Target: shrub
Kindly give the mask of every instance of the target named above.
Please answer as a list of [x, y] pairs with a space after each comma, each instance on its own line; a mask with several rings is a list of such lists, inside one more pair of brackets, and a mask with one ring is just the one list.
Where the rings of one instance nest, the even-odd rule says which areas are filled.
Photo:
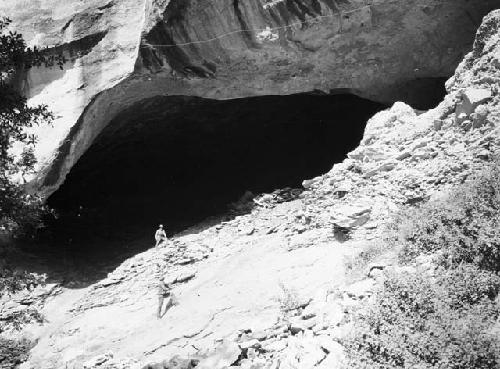
[[27, 324], [34, 323], [38, 323], [40, 324], [46, 322], [46, 320], [42, 313], [37, 310], [32, 308], [27, 308], [29, 309], [20, 310], [8, 315], [7, 317], [0, 319], [0, 333], [5, 331], [14, 330], [19, 331]]
[[20, 291], [34, 287], [44, 282], [42, 276], [31, 273], [24, 271], [16, 271], [9, 267], [4, 265], [5, 266], [0, 266], [0, 295], [9, 294], [7, 295], [13, 294]]
[[[497, 368], [500, 363], [500, 338], [490, 331], [499, 315], [499, 308], [490, 298], [497, 294], [500, 287], [500, 280], [496, 275], [491, 279], [477, 267], [469, 265], [447, 274], [444, 270], [440, 270], [435, 280], [416, 274], [394, 274], [385, 282], [383, 291], [376, 296], [376, 300], [357, 315], [355, 319], [355, 330], [346, 343], [349, 368], [452, 368], [456, 369], [485, 368]], [[469, 278], [470, 283], [464, 283], [464, 274]]]
[[390, 245], [399, 248], [399, 259], [405, 263], [410, 263], [423, 254], [437, 254], [437, 270], [429, 274], [403, 273], [390, 275], [384, 283], [384, 289], [375, 296], [375, 301], [359, 311], [355, 318], [354, 332], [346, 342], [349, 367], [360, 368], [486, 368], [498, 368], [500, 364], [500, 335], [492, 331], [500, 314], [500, 305], [494, 301], [498, 297], [500, 289], [500, 163], [497, 159], [492, 165], [444, 199], [427, 203], [400, 213], [391, 226], [387, 239]]
[[31, 341], [25, 339], [21, 340], [11, 340], [0, 337], [0, 369], [9, 369], [16, 368], [20, 364], [27, 360], [30, 351], [33, 345]]
[[[16, 72], [21, 69], [28, 69], [32, 66], [44, 64], [48, 66], [59, 65], [62, 69], [62, 65], [65, 61], [63, 57], [55, 56], [46, 57], [36, 50], [28, 49], [22, 35], [8, 30], [10, 19], [0, 17], [0, 169], [0, 233], [15, 235], [30, 233], [40, 227], [41, 223], [40, 219], [46, 210], [38, 196], [29, 195], [24, 192], [23, 184], [13, 180], [13, 175], [18, 175], [24, 180], [25, 176], [33, 173], [35, 168], [36, 160], [34, 153], [34, 147], [38, 138], [28, 130], [37, 125], [52, 122], [53, 116], [45, 105], [32, 106], [27, 103], [27, 99], [18, 92], [11, 83]], [[11, 152], [15, 144], [23, 148], [19, 155], [15, 155]]]
[[364, 247], [362, 251], [356, 254], [347, 256], [344, 257], [344, 262], [346, 269], [346, 273], [349, 280], [353, 280], [358, 279], [361, 277], [365, 277], [367, 271], [366, 269], [370, 263], [374, 262], [378, 258], [383, 255], [388, 256], [389, 250], [386, 244], [376, 241], [378, 242], [373, 242]]
[[303, 304], [300, 299], [298, 292], [294, 289], [286, 286], [281, 282], [279, 285], [281, 291], [280, 295], [276, 299], [280, 306], [281, 311], [285, 314], [296, 309], [300, 308]]
[[440, 253], [440, 264], [449, 268], [456, 266], [462, 263], [473, 263], [484, 269], [500, 272], [500, 163], [498, 160], [468, 183], [463, 185], [447, 198], [442, 200], [427, 203], [419, 207], [408, 210], [399, 215], [393, 225], [388, 242], [401, 247], [400, 258], [402, 262], [411, 262], [420, 254]]
[[480, 269], [476, 266], [469, 264], [463, 264], [454, 269], [446, 271], [442, 269], [437, 272], [441, 275], [435, 281], [435, 287], [442, 299], [446, 299], [446, 303], [451, 307], [458, 309], [468, 305], [472, 305], [478, 303], [485, 298], [494, 300], [500, 291], [500, 277], [495, 273]]

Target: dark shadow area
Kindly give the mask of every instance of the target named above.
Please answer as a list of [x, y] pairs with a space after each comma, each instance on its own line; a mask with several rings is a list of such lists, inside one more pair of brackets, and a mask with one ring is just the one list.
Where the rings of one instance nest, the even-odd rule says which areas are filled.
[[360, 142], [367, 119], [386, 106], [348, 94], [332, 95], [301, 94], [288, 96], [269, 96], [220, 101], [189, 97], [157, 97], [143, 101], [124, 111], [110, 123], [72, 169], [62, 187], [49, 198], [49, 205], [57, 210], [60, 218], [50, 223], [49, 232], [56, 236], [54, 244], [66, 253], [83, 255], [102, 254], [108, 251], [127, 257], [123, 245], [141, 239], [131, 252], [153, 246], [152, 234], [159, 223], [164, 223], [169, 235], [195, 224], [207, 217], [225, 213], [228, 204], [236, 200], [248, 189], [256, 194], [286, 187], [301, 187], [302, 180], [326, 173]]
[[415, 109], [424, 110], [432, 109], [441, 103], [446, 95], [445, 83], [449, 77], [436, 77], [434, 78], [419, 78], [402, 83], [397, 91], [398, 95], [396, 100], [400, 100], [410, 105]]

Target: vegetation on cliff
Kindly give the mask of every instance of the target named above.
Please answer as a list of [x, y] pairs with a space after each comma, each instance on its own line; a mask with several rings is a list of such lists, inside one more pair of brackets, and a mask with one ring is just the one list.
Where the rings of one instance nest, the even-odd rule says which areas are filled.
[[[497, 321], [500, 314], [498, 299], [500, 288], [500, 164], [498, 160], [473, 180], [460, 186], [455, 192], [445, 199], [430, 202], [402, 213], [393, 225], [393, 231], [387, 242], [392, 246], [400, 248], [400, 261], [409, 267], [390, 274], [384, 283], [382, 290], [369, 305], [358, 314], [355, 320], [355, 331], [348, 343], [350, 367], [363, 368], [497, 368], [500, 363], [500, 341]], [[427, 268], [417, 267], [426, 264]]]
[[[43, 62], [44, 58], [36, 51], [28, 49], [24, 40], [20, 34], [7, 30], [10, 22], [7, 18], [0, 18], [0, 169], [0, 232], [15, 235], [32, 231], [41, 225], [41, 216], [45, 209], [39, 197], [25, 193], [23, 188], [24, 176], [31, 174], [36, 163], [34, 152], [34, 146], [37, 141], [37, 137], [26, 132], [28, 128], [44, 123], [51, 123], [52, 115], [45, 105], [31, 106], [27, 103], [27, 99], [20, 94], [11, 83], [15, 74], [21, 70]], [[12, 150], [15, 144], [22, 148], [22, 154], [14, 155]], [[14, 179], [16, 175], [18, 179]]]
[[[36, 50], [29, 50], [21, 34], [7, 30], [11, 20], [0, 17], [0, 236], [14, 237], [32, 235], [42, 224], [42, 216], [47, 210], [38, 196], [26, 193], [24, 189], [25, 176], [33, 173], [36, 162], [34, 147], [37, 141], [37, 136], [28, 133], [30, 128], [40, 124], [50, 124], [53, 118], [46, 105], [30, 106], [25, 97], [20, 94], [13, 84], [16, 74], [34, 65], [43, 63], [47, 65], [56, 63], [60, 64], [64, 61], [58, 57], [46, 58]], [[2, 257], [0, 261], [0, 296], [10, 297], [11, 295], [37, 285], [40, 281], [37, 275], [10, 268]], [[26, 360], [33, 343], [26, 339], [14, 340], [0, 337], [0, 368], [12, 368]], [[17, 310], [10, 314], [3, 311], [0, 321], [0, 333], [7, 329], [19, 330], [24, 324], [34, 321], [40, 322], [44, 319], [36, 309]], [[20, 149], [17, 155], [13, 149]]]

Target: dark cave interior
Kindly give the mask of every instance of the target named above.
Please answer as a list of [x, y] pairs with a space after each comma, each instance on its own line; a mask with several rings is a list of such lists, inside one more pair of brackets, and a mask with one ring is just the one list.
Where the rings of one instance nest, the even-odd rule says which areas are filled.
[[386, 106], [352, 95], [299, 94], [287, 96], [268, 96], [226, 100], [212, 100], [190, 97], [157, 97], [142, 101], [124, 111], [107, 126], [73, 168], [60, 189], [49, 198], [49, 205], [57, 210], [60, 217], [49, 226], [58, 237], [76, 243], [94, 238], [115, 239], [130, 236], [150, 237], [159, 222], [165, 224], [169, 235], [197, 223], [207, 217], [225, 212], [228, 204], [236, 200], [248, 189], [256, 194], [286, 187], [299, 188], [303, 180], [325, 173], [359, 143], [368, 119]]

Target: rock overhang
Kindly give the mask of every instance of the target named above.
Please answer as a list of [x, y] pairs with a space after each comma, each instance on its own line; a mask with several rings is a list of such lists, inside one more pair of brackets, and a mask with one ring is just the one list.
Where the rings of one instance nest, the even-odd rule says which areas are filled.
[[[182, 95], [221, 99], [262, 95], [283, 95], [317, 90], [327, 92], [343, 87], [364, 97], [383, 102], [403, 100], [418, 106], [418, 97], [435, 89], [436, 82], [452, 75], [456, 66], [471, 46], [476, 29], [487, 12], [496, 7], [496, 1], [447, 1], [432, 3], [423, 0], [396, 2], [384, 0], [288, 0], [267, 2], [262, 0], [240, 1], [182, 1], [172, 0], [114, 1], [94, 0], [83, 5], [78, 2], [55, 0], [44, 0], [20, 10], [2, 3], [6, 13], [10, 11], [16, 27], [33, 43], [44, 45], [58, 45], [59, 49], [92, 35], [103, 35], [84, 56], [75, 54], [74, 63], [49, 81], [33, 77], [47, 72], [35, 68], [27, 78], [38, 83], [26, 87], [37, 94], [30, 99], [35, 103], [47, 103], [57, 116], [54, 127], [39, 129], [40, 143], [36, 151], [42, 165], [33, 186], [46, 195], [54, 192], [74, 165], [108, 123], [123, 110], [143, 99], [156, 96]], [[411, 95], [413, 81], [420, 81], [420, 92]], [[31, 19], [38, 10], [35, 23]]]

